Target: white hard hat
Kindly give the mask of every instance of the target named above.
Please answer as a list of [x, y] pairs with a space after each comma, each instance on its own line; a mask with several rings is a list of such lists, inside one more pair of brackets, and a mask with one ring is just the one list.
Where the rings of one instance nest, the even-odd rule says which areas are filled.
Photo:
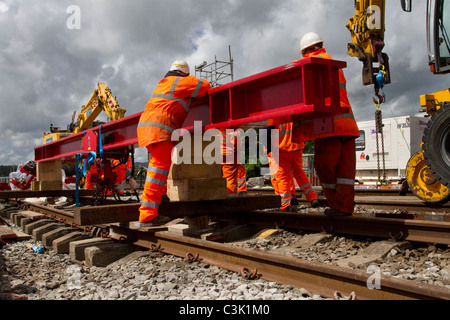
[[177, 60], [172, 63], [172, 64], [169, 71], [180, 71], [188, 75], [190, 74], [190, 70], [189, 66], [187, 62], [183, 60]]
[[303, 53], [305, 49], [311, 46], [324, 42], [320, 35], [314, 32], [307, 32], [303, 37], [300, 42], [300, 52]]

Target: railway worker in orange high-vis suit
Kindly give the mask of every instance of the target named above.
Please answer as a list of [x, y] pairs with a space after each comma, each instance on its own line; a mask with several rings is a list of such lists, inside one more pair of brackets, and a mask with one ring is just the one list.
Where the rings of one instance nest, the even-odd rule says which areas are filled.
[[277, 186], [276, 191], [281, 195], [281, 211], [290, 211], [292, 199], [295, 194], [295, 189], [294, 178], [307, 199], [311, 204], [312, 207], [318, 207], [319, 205], [318, 198], [312, 187], [308, 177], [303, 170], [303, 151], [305, 144], [293, 137], [293, 123], [292, 122], [279, 125], [275, 128], [279, 130], [279, 159], [278, 170], [275, 175], [276, 182]]
[[[339, 70], [340, 98], [340, 106], [349, 110], [345, 113], [333, 116], [333, 131], [330, 133], [314, 136], [315, 142], [315, 168], [322, 185], [323, 190], [327, 200], [329, 208], [325, 209], [325, 215], [336, 216], [341, 216], [352, 215], [354, 208], [354, 190], [356, 163], [355, 139], [360, 136], [359, 130], [353, 114], [346, 90], [346, 80], [342, 71], [343, 70]], [[316, 33], [310, 32], [304, 35], [300, 43], [300, 47], [302, 58], [314, 57], [326, 59], [332, 59], [323, 46], [324, 40]], [[313, 137], [313, 132], [312, 121], [301, 123], [300, 121], [298, 128], [300, 136]]]
[[147, 147], [150, 157], [142, 199], [138, 226], [142, 227], [159, 225], [165, 221], [157, 216], [162, 197], [167, 194], [167, 179], [170, 171], [172, 151], [175, 145], [171, 141], [172, 133], [176, 130], [181, 128], [189, 111], [191, 100], [205, 96], [210, 87], [209, 81], [190, 76], [189, 65], [183, 60], [178, 60], [173, 63], [165, 77], [160, 81], [140, 118], [137, 130], [139, 148]]
[[121, 165], [120, 160], [113, 160], [113, 170], [116, 174], [116, 180], [114, 184], [117, 185], [119, 185], [125, 179], [127, 167], [127, 164], [122, 164]]
[[238, 163], [238, 155], [240, 155], [241, 142], [240, 139], [240, 131], [231, 131], [227, 132], [227, 129], [223, 128], [222, 127], [221, 132], [222, 135], [221, 152], [223, 158], [222, 167], [222, 177], [226, 179], [227, 183], [227, 197], [243, 196], [247, 196], [246, 167], [242, 164]]

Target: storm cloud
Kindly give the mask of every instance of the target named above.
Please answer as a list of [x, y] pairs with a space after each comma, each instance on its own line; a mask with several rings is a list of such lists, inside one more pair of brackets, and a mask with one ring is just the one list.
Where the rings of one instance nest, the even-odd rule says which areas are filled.
[[[235, 80], [285, 64], [299, 58], [299, 42], [303, 34], [315, 30], [324, 38], [328, 53], [336, 59], [347, 61], [348, 67], [344, 70], [348, 83], [347, 88], [357, 121], [372, 120], [375, 109], [372, 102], [373, 88], [361, 86], [361, 62], [347, 55], [347, 43], [351, 41], [349, 33], [345, 26], [354, 12], [352, 0], [339, 1], [323, 0], [166, 0], [162, 1], [150, 0], [83, 0], [79, 1], [53, 0], [32, 1], [28, 0], [0, 0], [0, 164], [18, 164], [34, 159], [34, 147], [41, 145], [43, 133], [48, 132], [50, 124], [64, 128], [70, 123], [73, 112], [78, 110], [87, 102], [98, 82], [105, 82], [129, 115], [142, 111], [154, 88], [167, 71], [172, 61], [182, 57], [193, 66], [204, 61], [213, 61], [215, 57], [224, 60], [228, 59], [228, 45], [232, 48]], [[399, 1], [387, 1], [385, 51], [390, 57], [392, 83], [385, 88], [388, 103], [383, 106], [384, 117], [418, 114], [419, 95], [444, 89], [448, 84], [444, 77], [431, 75], [427, 65], [425, 22], [425, 4], [416, 4], [413, 13], [402, 12]], [[73, 13], [67, 10], [73, 4], [80, 9], [79, 28], [71, 28]]]

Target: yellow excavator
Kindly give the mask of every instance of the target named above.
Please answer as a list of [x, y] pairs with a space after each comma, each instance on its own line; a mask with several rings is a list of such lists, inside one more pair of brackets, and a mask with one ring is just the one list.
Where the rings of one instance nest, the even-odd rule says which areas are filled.
[[126, 109], [120, 107], [117, 101], [113, 96], [111, 90], [107, 87], [105, 83], [98, 83], [97, 89], [94, 89], [91, 97], [86, 105], [82, 106], [81, 111], [78, 115], [77, 119], [75, 122], [76, 110], [72, 117], [72, 122], [68, 125], [67, 130], [60, 130], [52, 125], [50, 127], [50, 133], [44, 133], [44, 144], [52, 142], [73, 134], [81, 132], [93, 126], [103, 124], [99, 122], [94, 121], [102, 111], [106, 112], [108, 122], [114, 121], [123, 118], [125, 115]]
[[[417, 197], [426, 202], [433, 203], [446, 203], [450, 198], [450, 89], [445, 89], [441, 91], [420, 96], [421, 112], [425, 112], [430, 119], [424, 132], [422, 142], [422, 149], [411, 157], [406, 168], [406, 180], [410, 189]], [[363, 85], [373, 85], [375, 90], [373, 100], [377, 108], [376, 117], [381, 116], [380, 105], [385, 101], [385, 97], [382, 93], [383, 86], [391, 82], [391, 78], [388, 55], [383, 52], [384, 47], [385, 19], [385, 0], [355, 0], [355, 16], [351, 17], [347, 25], [352, 37], [352, 43], [348, 43], [348, 54], [359, 59], [363, 64]], [[427, 39], [430, 71], [434, 74], [439, 75], [450, 73], [450, 0], [427, 0], [426, 6], [427, 18]], [[401, 7], [406, 12], [412, 12], [412, 0], [401, 0]]]

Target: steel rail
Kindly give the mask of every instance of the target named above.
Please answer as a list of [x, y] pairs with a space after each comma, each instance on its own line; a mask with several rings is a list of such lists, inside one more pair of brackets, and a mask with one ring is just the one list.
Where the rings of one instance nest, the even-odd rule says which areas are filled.
[[214, 265], [235, 272], [239, 272], [245, 275], [244, 270], [249, 270], [253, 277], [306, 289], [319, 294], [325, 297], [332, 298], [338, 293], [358, 299], [365, 300], [403, 300], [450, 299], [450, 291], [445, 288], [398, 279], [380, 276], [381, 289], [369, 289], [367, 284], [371, 275], [361, 271], [328, 265], [316, 262], [306, 261], [290, 257], [241, 248], [230, 245], [176, 235], [166, 231], [161, 231], [153, 233], [139, 231], [117, 226], [112, 226], [111, 238], [126, 240], [140, 246], [148, 248], [155, 248], [164, 253], [182, 257], [189, 257], [207, 264]]
[[[450, 203], [444, 204], [432, 204], [423, 202], [414, 196], [408, 195], [404, 196], [394, 195], [395, 191], [382, 190], [376, 191], [356, 190], [355, 201], [355, 208], [371, 210], [391, 211], [396, 209], [403, 211], [404, 214], [409, 214], [411, 219], [421, 219], [439, 221], [446, 221], [450, 222], [450, 216], [446, 217], [441, 215], [426, 216], [422, 216], [419, 214], [434, 213], [450, 213]], [[261, 189], [255, 188], [247, 190], [251, 194], [261, 194], [263, 195], [274, 194], [273, 189]], [[310, 205], [309, 203], [302, 195], [301, 191], [298, 189], [297, 198], [300, 204]], [[322, 191], [318, 190], [319, 200], [325, 203], [326, 201], [324, 197], [320, 195]]]
[[236, 221], [243, 224], [252, 224], [262, 226], [290, 229], [316, 231], [337, 234], [362, 236], [385, 239], [392, 239], [398, 241], [410, 241], [450, 245], [450, 222], [441, 222], [418, 220], [387, 218], [357, 216], [345, 217], [328, 217], [321, 214], [306, 214], [289, 212], [275, 211], [270, 211], [257, 211], [235, 215], [213, 217], [214, 220], [223, 221]]
[[21, 202], [25, 204], [30, 208], [31, 211], [35, 211], [43, 214], [50, 217], [54, 217], [54, 219], [59, 220], [66, 220], [68, 224], [69, 223], [73, 223], [74, 221], [74, 214], [71, 212], [67, 210], [62, 210], [54, 208], [55, 207], [40, 205], [35, 203], [24, 201]]
[[[211, 215], [213, 221], [229, 221], [240, 224], [255, 225], [260, 227], [265, 226], [273, 228], [287, 228], [301, 230], [305, 230], [347, 235], [364, 236], [385, 239], [392, 239], [398, 241], [409, 241], [450, 245], [450, 222], [436, 221], [429, 221], [422, 219], [413, 220], [409, 219], [377, 217], [370, 214], [366, 216], [336, 217], [329, 217], [315, 213], [307, 214], [295, 212], [283, 212], [276, 210], [254, 210], [246, 212], [234, 213]], [[49, 216], [54, 216], [56, 220], [65, 221], [67, 224], [78, 225], [77, 220], [74, 213], [66, 210], [60, 210], [47, 206], [38, 205], [29, 202], [28, 205], [36, 211], [42, 212]], [[91, 207], [93, 211], [96, 207]]]

